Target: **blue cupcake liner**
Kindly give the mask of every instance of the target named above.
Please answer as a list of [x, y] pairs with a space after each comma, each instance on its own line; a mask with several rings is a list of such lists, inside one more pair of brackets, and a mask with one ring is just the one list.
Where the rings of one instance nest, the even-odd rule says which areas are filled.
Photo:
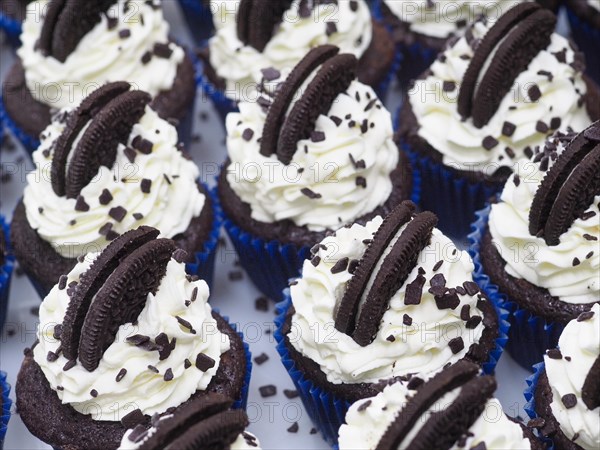
[[12, 402], [9, 397], [11, 386], [7, 383], [6, 376], [5, 372], [0, 371], [0, 391], [2, 398], [2, 409], [0, 419], [0, 450], [3, 448], [4, 441], [7, 430], [8, 423], [10, 419]]
[[6, 111], [2, 97], [0, 95], [0, 116], [2, 116], [5, 125], [8, 130], [23, 146], [30, 156], [32, 155], [35, 150], [39, 147], [40, 143], [39, 139], [35, 138], [21, 130]]
[[[524, 392], [524, 396], [527, 402], [524, 407], [525, 411], [532, 420], [539, 417], [536, 411], [535, 397], [535, 393], [540, 375], [545, 371], [545, 365], [543, 361], [532, 366], [534, 373], [527, 378], [526, 381], [527, 386]], [[546, 445], [547, 450], [554, 450], [554, 444], [551, 438], [542, 436], [538, 433], [536, 433], [537, 437]]]
[[[298, 391], [305, 407], [311, 419], [328, 443], [333, 446], [337, 445], [339, 427], [345, 422], [345, 416], [352, 403], [341, 399], [317, 386], [313, 382], [306, 378], [302, 372], [296, 368], [285, 341], [283, 330], [287, 313], [292, 303], [289, 287], [283, 291], [284, 300], [276, 305], [276, 311], [277, 315], [275, 320], [276, 330], [274, 334], [277, 343], [276, 347], [283, 363]], [[498, 305], [494, 305], [498, 317], [499, 331], [494, 348], [489, 352], [488, 361], [482, 364], [483, 373], [489, 375], [493, 374], [508, 339], [507, 335], [510, 325], [508, 319], [509, 312]]]
[[20, 44], [20, 36], [22, 29], [22, 23], [19, 21], [12, 18], [5, 14], [0, 12], [0, 31], [2, 31], [6, 34], [9, 43], [13, 48], [17, 48]]
[[0, 227], [2, 227], [6, 242], [6, 250], [4, 265], [0, 267], [0, 331], [5, 323], [6, 318], [9, 296], [12, 272], [13, 272], [15, 264], [15, 258], [12, 252], [10, 244], [10, 228], [7, 222], [5, 222], [4, 217], [0, 215]]
[[439, 218], [438, 228], [454, 238], [463, 239], [469, 232], [470, 226], [475, 217], [475, 213], [483, 207], [488, 199], [494, 196], [502, 190], [504, 183], [493, 184], [482, 182], [473, 182], [461, 177], [443, 165], [426, 156], [420, 155], [405, 142], [402, 142], [402, 148], [409, 156], [414, 171], [419, 172], [421, 181], [421, 209], [434, 212]]
[[543, 318], [519, 306], [516, 302], [500, 291], [499, 287], [491, 282], [490, 278], [485, 272], [480, 259], [480, 246], [488, 226], [488, 220], [491, 206], [489, 205], [476, 213], [477, 219], [472, 225], [472, 232], [468, 237], [470, 245], [469, 252], [475, 265], [474, 278], [482, 291], [497, 305], [510, 312], [510, 326], [506, 348], [509, 353], [524, 369], [531, 370], [532, 366], [541, 360], [546, 350], [557, 346], [559, 337], [565, 326], [558, 323], [548, 322]]
[[578, 17], [572, 9], [566, 7], [568, 19], [569, 19], [572, 37], [581, 51], [585, 54], [586, 60], [586, 71], [594, 80], [598, 84], [600, 84], [600, 29], [595, 28], [585, 21]]
[[189, 30], [193, 37], [195, 44], [199, 45], [204, 41], [210, 37], [214, 30], [213, 18], [212, 15], [211, 8], [205, 5], [202, 0], [179, 0], [179, 4], [181, 8]]
[[[208, 286], [212, 289], [214, 276], [215, 262], [220, 232], [224, 219], [218, 196], [215, 189], [211, 189], [203, 183], [206, 194], [211, 201], [213, 212], [213, 216], [212, 227], [207, 239], [203, 245], [203, 250], [194, 254], [195, 261], [192, 263], [186, 263], [186, 272], [191, 275], [195, 275], [207, 282]], [[48, 295], [49, 291], [42, 286], [32, 275], [27, 274], [27, 277], [42, 300]]]

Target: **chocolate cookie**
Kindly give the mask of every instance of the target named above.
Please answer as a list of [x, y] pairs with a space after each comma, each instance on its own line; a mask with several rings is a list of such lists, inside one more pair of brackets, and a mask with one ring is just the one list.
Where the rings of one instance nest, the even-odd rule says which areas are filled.
[[589, 371], [585, 379], [582, 389], [582, 397], [583, 401], [589, 410], [593, 410], [599, 406], [600, 406], [600, 357], [597, 357]]

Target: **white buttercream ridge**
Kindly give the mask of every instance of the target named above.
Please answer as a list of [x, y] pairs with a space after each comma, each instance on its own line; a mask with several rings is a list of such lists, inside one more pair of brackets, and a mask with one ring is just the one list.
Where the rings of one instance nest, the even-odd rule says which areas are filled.
[[219, 0], [211, 3], [216, 32], [209, 42], [210, 54], [210, 62], [219, 77], [225, 80], [227, 96], [237, 101], [247, 101], [261, 79], [260, 68], [273, 67], [279, 70], [295, 66], [306, 54], [310, 49], [323, 44], [337, 45], [343, 53], [352, 53], [359, 59], [369, 46], [372, 38], [372, 22], [369, 7], [365, 0], [341, 0], [336, 3], [321, 3], [315, 6], [309, 17], [301, 17], [299, 13], [300, 0], [294, 0], [288, 10], [284, 13], [282, 22], [278, 25], [265, 49], [261, 52], [239, 40], [237, 32], [237, 12], [240, 0]]
[[[43, 24], [43, 18], [48, 8], [48, 0], [38, 0], [29, 4], [21, 38], [23, 44], [18, 51], [25, 73], [26, 84], [35, 99], [55, 109], [60, 109], [78, 104], [94, 90], [108, 82], [127, 81], [139, 89], [147, 92], [153, 97], [172, 88], [179, 64], [184, 60], [185, 52], [181, 47], [169, 42], [169, 25], [164, 18], [160, 1], [147, 2], [143, 0], [117, 0], [94, 28], [83, 37], [73, 52], [62, 62], [51, 56], [45, 56], [37, 47]], [[155, 44], [168, 44], [171, 54], [166, 58], [153, 54]], [[116, 22], [115, 26], [109, 26], [109, 19]]]
[[[302, 276], [291, 288], [291, 296], [295, 310], [289, 335], [290, 342], [300, 353], [316, 362], [331, 383], [371, 383], [409, 374], [418, 374], [420, 378], [426, 379], [438, 372], [446, 365], [465, 357], [471, 345], [479, 343], [485, 325], [481, 321], [471, 330], [461, 318], [461, 309], [468, 306], [470, 315], [483, 318], [483, 313], [477, 306], [480, 295], [459, 295], [460, 304], [454, 309], [439, 309], [430, 290], [432, 276], [444, 275], [446, 287], [462, 286], [465, 281], [472, 281], [473, 264], [467, 253], [458, 250], [451, 241], [438, 230], [434, 229], [431, 243], [420, 253], [417, 264], [399, 290], [393, 295], [372, 343], [362, 348], [349, 336], [337, 330], [334, 325], [335, 312], [352, 276], [347, 269], [333, 274], [331, 269], [342, 257], [354, 262], [362, 258], [368, 243], [383, 221], [382, 217], [377, 217], [363, 226], [356, 224], [348, 228], [343, 228], [322, 241], [313, 261], [305, 261]], [[425, 271], [420, 305], [405, 305], [406, 286], [415, 280], [420, 269]], [[450, 341], [461, 337], [464, 347], [455, 353], [450, 347]]]
[[[77, 200], [57, 195], [51, 186], [51, 165], [56, 141], [65, 128], [64, 116], [71, 110], [63, 110], [62, 119], [56, 118], [42, 134], [41, 146], [32, 154], [36, 169], [27, 175], [27, 185], [24, 192], [24, 202], [27, 218], [31, 227], [63, 257], [74, 258], [92, 251], [99, 252], [108, 245], [112, 236], [108, 232], [120, 234], [143, 225], [151, 226], [161, 231], [161, 237], [171, 238], [187, 230], [193, 218], [200, 216], [207, 199], [198, 189], [197, 182], [200, 172], [194, 162], [186, 158], [178, 148], [178, 134], [174, 126], [159, 117], [148, 105], [144, 114], [133, 127], [126, 146], [119, 143], [115, 162], [111, 168], [101, 166], [93, 180], [81, 190], [81, 195], [89, 207], [88, 211], [76, 210]], [[138, 135], [152, 143], [152, 151], [148, 154], [136, 151], [133, 162], [127, 155], [127, 151], [131, 151], [133, 141]], [[113, 208], [124, 208], [126, 212], [120, 221]], [[111, 200], [105, 204], [100, 200], [105, 191], [110, 194]], [[73, 145], [73, 150], [84, 132], [84, 128]]]
[[[179, 406], [198, 390], [205, 390], [220, 366], [220, 357], [231, 348], [228, 336], [219, 331], [208, 300], [209, 288], [204, 280], [190, 281], [186, 273], [184, 264], [171, 259], [168, 264], [166, 272], [155, 294], [149, 293], [144, 307], [135, 324], [129, 323], [120, 326], [115, 340], [104, 353], [96, 369], [90, 373], [79, 363], [67, 370], [63, 370], [68, 361], [59, 350], [61, 342], [54, 338], [55, 327], [63, 322], [70, 299], [66, 289], [55, 286], [41, 304], [39, 315], [38, 343], [33, 350], [35, 362], [39, 365], [50, 385], [64, 404], [69, 404], [77, 411], [99, 421], [118, 421], [134, 410], [139, 409], [145, 414], [164, 413], [167, 409]], [[160, 361], [158, 351], [150, 351], [127, 342], [127, 338], [139, 334], [153, 338], [164, 332], [170, 340], [177, 339], [174, 348], [166, 359]], [[66, 285], [79, 280], [81, 276], [91, 265], [98, 254], [90, 254], [68, 274]], [[203, 372], [195, 367], [195, 359], [200, 352], [216, 361], [214, 367]], [[189, 322], [196, 333], [182, 326], [177, 317]], [[165, 381], [165, 373], [170, 369], [173, 375], [172, 381]], [[53, 352], [57, 357], [49, 362], [48, 353]], [[196, 300], [186, 304], [196, 290]], [[191, 365], [185, 363], [187, 358]]]
[[[564, 329], [559, 339], [559, 347], [561, 358], [552, 358], [547, 355], [544, 356], [545, 368], [552, 394], [551, 410], [559, 425], [566, 437], [585, 450], [594, 450], [600, 448], [600, 430], [598, 423], [600, 412], [600, 406], [591, 411], [582, 400], [582, 388], [592, 366], [600, 354], [600, 304], [596, 303], [592, 308], [593, 316], [585, 321], [572, 320]], [[570, 408], [566, 407], [562, 399], [566, 396], [575, 396], [576, 402], [574, 406]]]

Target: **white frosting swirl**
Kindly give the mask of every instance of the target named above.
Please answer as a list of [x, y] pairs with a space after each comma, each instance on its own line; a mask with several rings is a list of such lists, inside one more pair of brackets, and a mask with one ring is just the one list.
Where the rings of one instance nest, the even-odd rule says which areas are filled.
[[476, 19], [478, 15], [483, 14], [493, 18], [501, 15], [516, 4], [530, 0], [455, 0], [451, 1], [443, 0], [383, 0], [392, 13], [401, 21], [408, 24], [411, 31], [422, 35], [442, 39], [446, 38], [458, 31], [466, 25]]
[[[43, 18], [48, 8], [48, 0], [39, 0], [29, 4], [21, 38], [23, 44], [17, 52], [23, 64], [27, 86], [36, 100], [56, 109], [60, 109], [77, 104], [94, 90], [107, 82], [120, 81], [129, 81], [138, 89], [148, 92], [154, 97], [162, 91], [171, 89], [176, 76], [178, 66], [183, 60], [185, 56], [183, 49], [172, 43], [168, 45], [172, 52], [169, 58], [162, 58], [154, 55], [146, 65], [142, 61], [142, 57], [148, 52], [152, 53], [155, 43], [164, 44], [169, 43], [169, 26], [163, 16], [160, 1], [147, 2], [143, 0], [117, 0], [96, 26], [82, 38], [75, 50], [62, 62], [51, 56], [45, 56], [37, 49], [36, 44], [40, 37], [43, 24]], [[117, 20], [117, 26], [109, 30], [107, 16]], [[129, 37], [121, 38], [119, 33], [128, 33]], [[129, 3], [129, 9], [125, 12], [125, 3]]]
[[[262, 77], [260, 69], [267, 67], [273, 67], [279, 70], [295, 66], [311, 48], [325, 44], [337, 45], [342, 53], [351, 53], [360, 58], [370, 45], [372, 36], [372, 21], [369, 8], [365, 0], [356, 0], [357, 9], [353, 12], [350, 0], [341, 0], [334, 4], [320, 4], [316, 6], [309, 17], [301, 17], [299, 13], [300, 0], [294, 0], [289, 9], [284, 13], [283, 20], [262, 52], [249, 45], [245, 45], [238, 39], [237, 28], [237, 12], [240, 0], [213, 0], [213, 19], [216, 29], [215, 35], [209, 40], [210, 54], [210, 61], [218, 76], [226, 81], [226, 96], [236, 100], [246, 100]], [[334, 23], [336, 32], [327, 34], [328, 23]]]
[[[207, 199], [198, 189], [196, 182], [200, 171], [193, 161], [186, 159], [177, 148], [178, 136], [176, 129], [147, 106], [144, 115], [133, 128], [128, 141], [129, 148], [137, 135], [154, 143], [151, 154], [138, 152], [133, 163], [126, 157], [124, 145], [119, 144], [116, 160], [111, 168], [101, 166], [95, 178], [80, 191], [89, 207], [88, 211], [75, 211], [76, 200], [56, 195], [51, 184], [51, 165], [55, 142], [66, 126], [59, 120], [54, 120], [42, 134], [42, 144], [32, 156], [37, 169], [27, 175], [27, 186], [24, 192], [24, 203], [29, 224], [46, 241], [50, 243], [61, 256], [73, 258], [94, 251], [100, 251], [110, 243], [104, 235], [100, 234], [100, 229], [108, 223], [112, 223], [112, 231], [121, 234], [131, 229], [146, 225], [159, 229], [162, 237], [171, 238], [185, 231], [193, 218], [200, 215]], [[125, 208], [128, 214], [119, 222], [109, 215], [111, 209], [119, 206]], [[100, 197], [105, 189], [111, 194], [112, 200], [106, 205], [101, 204]], [[150, 193], [144, 193], [140, 187], [143, 179], [151, 180]]]
[[[292, 319], [292, 328], [289, 335], [290, 342], [298, 351], [318, 364], [330, 383], [369, 383], [417, 372], [424, 379], [442, 369], [445, 364], [455, 362], [464, 357], [472, 344], [478, 342], [481, 337], [484, 327], [481, 321], [474, 329], [467, 329], [459, 314], [463, 305], [470, 305], [470, 316], [484, 316], [477, 306], [477, 295], [459, 295], [460, 305], [454, 309], [438, 309], [433, 294], [429, 292], [431, 278], [436, 274], [443, 274], [447, 287], [462, 286], [463, 282], [472, 280], [473, 265], [467, 253], [456, 249], [451, 240], [435, 228], [430, 244], [419, 255], [417, 265], [397, 292], [392, 296], [374, 341], [363, 348], [349, 336], [334, 328], [334, 313], [352, 276], [347, 270], [334, 274], [330, 270], [339, 259], [346, 257], [350, 260], [360, 260], [368, 246], [362, 241], [372, 238], [382, 222], [382, 217], [377, 217], [363, 226], [356, 224], [351, 227], [338, 230], [335, 235], [325, 238], [317, 254], [321, 260], [316, 267], [309, 261], [305, 261], [301, 278], [291, 288], [291, 297], [296, 311]], [[420, 305], [405, 305], [406, 286], [418, 276], [418, 267], [425, 270], [425, 278]], [[465, 348], [454, 354], [449, 345], [449, 340], [462, 336]], [[413, 320], [411, 325], [404, 325], [405, 314]], [[441, 267], [434, 273], [433, 266], [443, 260]]]
[[[561, 235], [559, 245], [549, 247], [543, 238], [534, 236], [529, 233], [529, 215], [534, 196], [547, 172], [541, 171], [539, 162], [525, 160], [515, 166], [515, 174], [509, 178], [501, 195], [501, 201], [492, 205], [489, 220], [489, 228], [495, 246], [506, 263], [505, 269], [508, 274], [516, 278], [524, 279], [537, 286], [548, 289], [549, 293], [567, 303], [587, 303], [598, 302], [600, 298], [600, 282], [598, 276], [600, 269], [600, 252], [599, 248], [600, 232], [600, 196], [596, 196], [586, 213], [595, 214], [585, 220], [578, 218], [565, 233]], [[556, 150], [559, 155], [564, 151], [564, 145], [559, 143]], [[550, 159], [548, 168], [555, 163]], [[518, 185], [514, 184], [517, 176]]]
[[[280, 162], [275, 154], [265, 158], [260, 152], [260, 141], [267, 116], [260, 104], [255, 102], [240, 102], [240, 112], [229, 114], [226, 121], [228, 153], [231, 161], [226, 178], [236, 195], [251, 206], [252, 219], [269, 223], [289, 219], [299, 226], [305, 226], [314, 231], [337, 228], [373, 211], [387, 201], [393, 189], [390, 173], [398, 166], [399, 150], [394, 142], [391, 115], [381, 104], [372, 88], [354, 80], [346, 92], [338, 95], [327, 115], [319, 115], [315, 125], [315, 131], [324, 133], [325, 139], [319, 142], [309, 139], [299, 140], [291, 163], [287, 166]], [[302, 192], [307, 189], [321, 197], [313, 199]], [[332, 120], [332, 115], [343, 121], [338, 125]], [[245, 139], [248, 130], [253, 131], [250, 140]], [[361, 178], [365, 180], [366, 187], [359, 186]], [[364, 162], [364, 168], [358, 167], [362, 163], [354, 164], [360, 161]]]
[[[401, 381], [387, 387], [375, 397], [358, 401], [352, 405], [346, 415], [346, 424], [342, 425], [339, 432], [339, 450], [374, 450], [387, 429], [403, 409], [415, 391], [411, 391]], [[523, 435], [523, 431], [520, 425], [510, 420], [504, 413], [498, 399], [492, 398], [486, 404], [482, 414], [468, 430], [472, 435], [468, 437], [462, 447], [456, 442], [451, 450], [471, 449], [483, 441], [488, 450], [524, 450], [532, 448], [528, 438]], [[460, 394], [462, 388], [458, 388], [442, 396], [426, 413], [422, 415], [397, 449], [405, 449], [429, 419], [430, 415], [445, 410]]]
[[[432, 73], [422, 80], [418, 80], [409, 93], [410, 104], [420, 126], [418, 134], [443, 156], [443, 164], [458, 170], [483, 172], [490, 175], [503, 166], [512, 167], [515, 161], [523, 158], [525, 148], [543, 144], [546, 135], [553, 131], [541, 132], [537, 130], [539, 121], [550, 127], [552, 118], [558, 118], [562, 127], [570, 126], [574, 129], [583, 129], [592, 122], [587, 112], [585, 104], [579, 104], [580, 98], [588, 91], [581, 72], [572, 67], [575, 54], [566, 38], [554, 33], [549, 46], [534, 57], [526, 70], [518, 75], [510, 90], [503, 98], [496, 112], [487, 124], [481, 128], [476, 128], [471, 117], [464, 121], [457, 109], [457, 98], [464, 75], [474, 54], [466, 36], [460, 38], [443, 52], [442, 62], [439, 58], [430, 67]], [[470, 29], [475, 40], [483, 38], [493, 24], [491, 20], [486, 24], [480, 19]], [[504, 122], [517, 126], [511, 136], [503, 135]], [[493, 138], [499, 143], [489, 150], [482, 145], [485, 138]], [[536, 85], [541, 95], [538, 100], [532, 101], [529, 93], [532, 88], [534, 93]], [[560, 62], [554, 54], [565, 51], [565, 62]], [[456, 85], [452, 91], [444, 91], [444, 82]]]
[[[600, 430], [599, 426], [600, 406], [591, 411], [582, 400], [582, 388], [585, 380], [593, 364], [600, 354], [600, 305], [596, 304], [591, 308], [594, 314], [592, 318], [581, 322], [573, 320], [566, 326], [559, 339], [559, 347], [563, 357], [559, 359], [553, 359], [544, 355], [545, 368], [553, 398], [551, 405], [552, 413], [557, 420], [563, 433], [571, 440], [577, 435], [576, 444], [586, 450], [594, 450], [600, 448]], [[574, 394], [577, 400], [575, 406], [569, 409], [561, 402], [562, 396]]]
[[[65, 372], [63, 368], [68, 361], [62, 353], [55, 362], [49, 362], [47, 356], [50, 351], [56, 353], [61, 343], [53, 337], [55, 326], [63, 322], [70, 299], [66, 289], [60, 290], [57, 284], [41, 304], [39, 313], [40, 323], [38, 334], [39, 343], [34, 347], [34, 358], [63, 404], [70, 404], [76, 411], [90, 416], [95, 420], [117, 421], [138, 407], [145, 414], [164, 413], [169, 407], [177, 407], [198, 390], [205, 390], [219, 368], [221, 355], [230, 349], [229, 337], [219, 331], [208, 302], [209, 286], [202, 280], [191, 282], [186, 277], [185, 265], [172, 259], [167, 266], [167, 271], [155, 295], [149, 294], [144, 308], [138, 317], [137, 324], [128, 323], [120, 326], [116, 339], [105, 352], [97, 368], [89, 373], [80, 363]], [[152, 339], [163, 332], [171, 339], [176, 338], [176, 345], [169, 357], [161, 361], [157, 351], [149, 351], [126, 342], [126, 338], [138, 334], [148, 336]], [[83, 263], [78, 263], [68, 275], [67, 285], [73, 281], [79, 281], [80, 277], [89, 267], [98, 254], [88, 254]], [[195, 358], [201, 352], [216, 361], [214, 367], [204, 372], [195, 368]], [[175, 316], [178, 316], [191, 324], [196, 334], [181, 326]], [[195, 288], [197, 288], [197, 299], [186, 306], [185, 301], [190, 299]], [[168, 369], [173, 371], [172, 381], [165, 381], [164, 376]], [[123, 368], [128, 372], [120, 381], [116, 381], [116, 377]], [[188, 358], [193, 365], [186, 369], [183, 362]], [[156, 373], [148, 368], [153, 365], [160, 372]], [[96, 390], [97, 397], [91, 395], [91, 390]]]

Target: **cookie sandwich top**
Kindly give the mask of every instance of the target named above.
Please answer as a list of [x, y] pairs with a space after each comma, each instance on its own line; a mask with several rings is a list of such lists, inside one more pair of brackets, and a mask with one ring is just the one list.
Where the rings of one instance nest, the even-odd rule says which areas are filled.
[[29, 225], [64, 258], [75, 258], [90, 251], [99, 251], [124, 232], [142, 225], [149, 225], [161, 230], [161, 236], [171, 238], [185, 231], [193, 219], [201, 214], [207, 201], [197, 184], [199, 169], [183, 152], [178, 144], [178, 135], [174, 126], [160, 117], [149, 105], [151, 98], [148, 93], [132, 89], [128, 83], [118, 82], [105, 85], [92, 93], [75, 109], [69, 108], [62, 111], [41, 135], [42, 143], [33, 156], [36, 169], [28, 175], [23, 201]]
[[187, 401], [197, 391], [205, 391], [219, 368], [221, 356], [230, 349], [230, 338], [220, 331], [208, 302], [209, 290], [206, 282], [187, 276], [182, 260], [184, 251], [176, 249], [173, 240], [158, 239], [158, 231], [149, 227], [141, 227], [124, 234], [111, 243], [102, 253], [87, 254], [68, 275], [64, 275], [41, 304], [38, 342], [33, 349], [33, 356], [50, 386], [62, 402], [96, 421], [120, 421], [125, 425], [144, 423], [144, 415], [163, 414]]
[[282, 0], [277, 2], [261, 0], [222, 0], [215, 3], [217, 7], [212, 14], [216, 30], [215, 35], [209, 40], [210, 61], [218, 76], [225, 81], [225, 94], [237, 100], [243, 100], [260, 82], [262, 76], [259, 69], [273, 67], [279, 70], [294, 66], [314, 47], [325, 44], [337, 45], [342, 52], [354, 54], [359, 59], [370, 45], [372, 36], [372, 21], [369, 8], [365, 0]]
[[311, 232], [337, 228], [371, 212], [386, 202], [394, 187], [389, 175], [399, 166], [399, 151], [393, 139], [391, 116], [371, 88], [356, 80], [356, 58], [350, 54], [341, 52], [336, 46], [324, 45], [311, 50], [294, 69], [281, 72], [273, 68], [264, 69], [258, 101], [240, 103], [240, 113], [230, 113], [227, 118], [227, 145], [230, 162], [227, 171], [227, 181], [237, 196], [250, 205], [252, 218], [259, 221], [271, 223], [289, 219], [297, 226], [306, 226]]
[[556, 17], [549, 11], [534, 3], [522, 3], [510, 9], [495, 22], [483, 16], [469, 26], [463, 36], [450, 41], [447, 47], [407, 95], [416, 120], [416, 134], [442, 155], [444, 164], [459, 170], [493, 173], [502, 167], [512, 168], [515, 162], [531, 154], [533, 148], [543, 143], [545, 138], [555, 130], [569, 126], [579, 130], [589, 125], [598, 113], [588, 107], [588, 86], [583, 78], [584, 64], [583, 55], [572, 48], [568, 40], [554, 32]]
[[541, 449], [530, 430], [506, 416], [499, 401], [492, 396], [496, 388], [496, 380], [490, 376], [478, 376], [479, 366], [465, 361], [459, 361], [441, 372], [427, 382], [416, 379], [407, 382], [401, 381], [391, 384], [375, 397], [358, 401], [352, 405], [346, 415], [346, 423], [339, 430], [339, 450], [359, 449], [380, 450], [444, 448], [453, 450], [518, 449]]
[[[134, 84], [136, 88], [148, 92], [154, 99], [160, 92], [170, 90], [174, 84], [179, 64], [185, 60], [185, 50], [169, 41], [169, 26], [163, 16], [161, 0], [102, 0], [92, 1], [38, 0], [29, 4], [21, 38], [23, 44], [18, 53], [24, 70], [27, 86], [34, 99], [55, 109], [60, 109], [77, 104], [94, 89], [108, 82], [125, 80]], [[49, 94], [47, 90], [50, 85], [59, 91]]]
[[600, 284], [598, 278], [600, 267], [600, 252], [598, 248], [600, 236], [600, 122], [596, 122], [579, 134], [572, 131], [556, 133], [534, 150], [531, 160], [525, 160], [516, 167], [515, 174], [507, 181], [498, 203], [492, 204], [489, 219], [489, 229], [494, 243], [506, 263], [505, 270], [511, 276], [528, 281], [536, 286], [547, 289], [553, 297], [570, 304], [587, 304], [600, 301]]
[[457, 249], [451, 241], [435, 228], [437, 217], [429, 212], [414, 214], [414, 203], [404, 202], [385, 218], [377, 217], [363, 226], [357, 224], [340, 229], [314, 247], [312, 260], [304, 262], [302, 277], [292, 284], [290, 291], [294, 311], [289, 341], [299, 353], [317, 363], [329, 382], [335, 384], [376, 383], [381, 380], [418, 374], [422, 379], [426, 379], [447, 365], [466, 358], [481, 362], [487, 359], [489, 341], [497, 336], [497, 317], [492, 307], [472, 280], [473, 265], [467, 253]]

